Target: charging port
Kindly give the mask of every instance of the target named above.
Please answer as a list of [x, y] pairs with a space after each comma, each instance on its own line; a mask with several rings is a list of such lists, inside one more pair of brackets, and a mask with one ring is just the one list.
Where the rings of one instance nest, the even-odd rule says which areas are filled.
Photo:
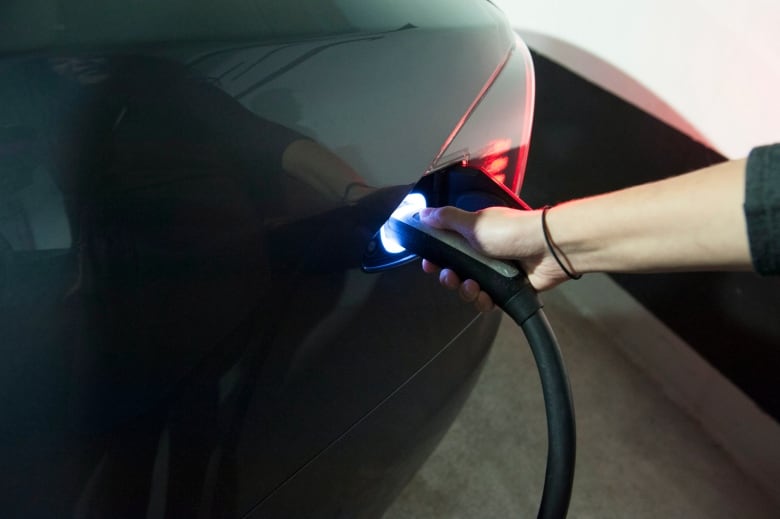
[[[500, 206], [529, 209], [528, 205], [521, 200], [510, 190], [480, 169], [459, 165], [454, 165], [432, 172], [422, 177], [412, 190], [394, 211], [393, 216], [402, 212], [416, 212], [427, 206], [436, 207], [450, 205], [469, 211], [474, 211], [493, 206]], [[385, 223], [369, 242], [363, 257], [363, 271], [370, 273], [379, 272], [403, 265], [416, 259], [417, 255], [408, 252], [387, 233], [387, 223]]]

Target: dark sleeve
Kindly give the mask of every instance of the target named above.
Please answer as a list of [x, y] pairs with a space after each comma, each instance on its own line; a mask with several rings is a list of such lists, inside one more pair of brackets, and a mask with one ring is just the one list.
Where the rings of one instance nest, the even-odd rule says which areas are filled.
[[754, 268], [760, 275], [780, 275], [780, 143], [772, 145], [759, 147], [752, 150], [747, 159], [744, 209], [746, 218], [751, 255]]

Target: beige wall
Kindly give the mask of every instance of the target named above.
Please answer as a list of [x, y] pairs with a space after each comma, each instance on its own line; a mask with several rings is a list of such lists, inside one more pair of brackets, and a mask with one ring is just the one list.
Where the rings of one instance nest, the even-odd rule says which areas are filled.
[[729, 157], [744, 156], [753, 145], [780, 141], [780, 103], [777, 98], [780, 87], [780, 2], [773, 0], [639, 0], [627, 2], [622, 0], [557, 0], [543, 1], [517, 0], [493, 0], [504, 10], [532, 47], [672, 124], [697, 135]]

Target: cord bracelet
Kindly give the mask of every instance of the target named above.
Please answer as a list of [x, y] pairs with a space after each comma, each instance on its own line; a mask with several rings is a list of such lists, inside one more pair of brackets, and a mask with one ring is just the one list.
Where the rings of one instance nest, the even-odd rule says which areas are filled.
[[542, 208], [541, 220], [544, 239], [547, 246], [551, 254], [563, 272], [572, 280], [577, 280], [581, 278], [583, 274], [576, 274], [569, 270], [561, 260], [556, 252], [552, 239], [550, 238], [549, 231], [546, 219], [547, 213], [553, 206], [547, 205]]

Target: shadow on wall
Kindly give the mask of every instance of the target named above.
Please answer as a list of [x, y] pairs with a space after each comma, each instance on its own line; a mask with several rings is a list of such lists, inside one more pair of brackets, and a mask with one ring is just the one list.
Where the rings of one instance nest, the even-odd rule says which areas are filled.
[[[534, 127], [525, 182], [520, 196], [533, 207], [610, 191], [683, 173], [724, 161], [725, 157], [687, 135], [539, 54], [533, 53], [537, 90]], [[777, 372], [780, 367], [780, 324], [776, 317], [780, 306], [780, 278], [768, 278], [745, 272], [731, 273], [702, 272], [668, 274], [614, 275], [615, 280], [773, 417], [780, 420], [780, 394], [777, 390]]]

